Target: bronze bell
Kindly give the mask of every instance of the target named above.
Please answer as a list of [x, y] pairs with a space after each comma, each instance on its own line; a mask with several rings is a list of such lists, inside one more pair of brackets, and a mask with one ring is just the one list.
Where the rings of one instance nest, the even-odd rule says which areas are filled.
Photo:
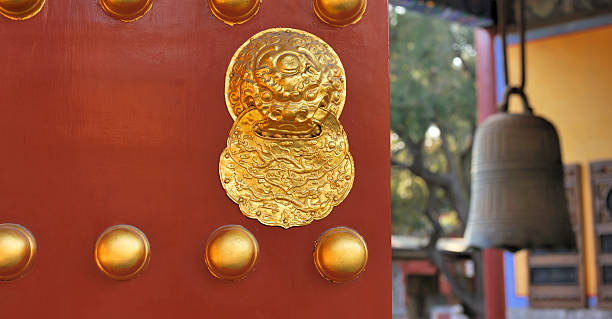
[[[575, 244], [575, 236], [572, 230], [565, 195], [563, 179], [563, 169], [558, 135], [553, 125], [542, 117], [534, 116], [524, 93], [510, 90], [506, 95], [500, 113], [488, 117], [479, 127], [475, 135], [472, 162], [472, 193], [469, 217], [465, 233], [469, 246], [483, 248], [502, 248], [510, 250], [517, 250], [525, 248], [573, 248]], [[514, 93], [522, 97], [524, 110], [522, 114], [508, 114], [508, 97]]]

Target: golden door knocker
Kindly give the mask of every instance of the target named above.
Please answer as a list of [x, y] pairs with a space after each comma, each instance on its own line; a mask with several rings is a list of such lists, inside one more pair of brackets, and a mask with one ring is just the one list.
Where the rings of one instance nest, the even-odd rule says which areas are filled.
[[225, 93], [228, 110], [235, 121], [231, 129], [226, 148], [221, 154], [219, 170], [222, 185], [231, 199], [238, 204], [244, 215], [254, 218], [267, 225], [284, 227], [301, 226], [326, 217], [332, 209], [343, 201], [352, 187], [354, 178], [354, 164], [348, 148], [348, 139], [338, 119], [344, 106], [346, 91], [346, 81], [343, 67], [339, 58], [332, 48], [321, 39], [304, 31], [287, 28], [272, 28], [254, 35], [237, 50], [230, 63], [226, 74]]

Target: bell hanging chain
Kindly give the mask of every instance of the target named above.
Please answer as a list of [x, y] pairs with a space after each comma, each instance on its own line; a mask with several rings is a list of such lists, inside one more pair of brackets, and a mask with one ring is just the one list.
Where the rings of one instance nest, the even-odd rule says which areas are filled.
[[502, 44], [504, 75], [504, 81], [505, 91], [503, 101], [499, 107], [502, 112], [508, 112], [509, 99], [511, 95], [515, 94], [520, 96], [523, 102], [524, 111], [532, 114], [533, 110], [530, 106], [527, 97], [525, 93], [526, 77], [525, 67], [526, 63], [525, 44], [525, 15], [524, 4], [525, 0], [518, 0], [518, 9], [519, 13], [518, 20], [519, 35], [520, 39], [521, 75], [521, 79], [520, 86], [514, 86], [510, 85], [509, 80], [507, 50], [507, 36], [506, 25], [507, 21], [506, 4], [506, 0], [499, 0], [497, 9], [498, 11], [498, 21], [499, 31], [501, 35]]

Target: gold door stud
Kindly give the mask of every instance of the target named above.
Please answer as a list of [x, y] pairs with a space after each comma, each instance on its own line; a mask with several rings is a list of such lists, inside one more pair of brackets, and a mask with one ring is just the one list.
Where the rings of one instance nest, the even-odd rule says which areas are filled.
[[337, 227], [330, 229], [323, 233], [316, 242], [314, 252], [314, 261], [316, 268], [323, 278], [336, 283], [344, 283], [356, 279], [365, 269], [368, 259], [368, 251], [366, 243], [362, 236], [356, 231], [347, 227]]
[[36, 242], [34, 236], [24, 227], [17, 224], [6, 223], [0, 225], [0, 280], [5, 281], [13, 280], [23, 276], [30, 267], [36, 254]]
[[313, 8], [316, 15], [324, 22], [332, 26], [341, 27], [356, 23], [360, 20], [365, 12], [367, 5], [367, 0], [313, 0]]
[[212, 232], [207, 241], [204, 254], [204, 260], [211, 274], [219, 279], [238, 280], [244, 278], [253, 268], [257, 260], [259, 252], [259, 246], [257, 241], [253, 234], [243, 227], [239, 225], [224, 225]]
[[109, 277], [116, 280], [127, 280], [133, 278], [141, 273], [147, 265], [150, 259], [150, 244], [145, 234], [136, 227], [128, 225], [115, 225], [105, 230], [99, 237], [95, 245], [94, 255], [96, 264], [100, 270]]
[[209, 6], [212, 13], [220, 20], [229, 25], [241, 24], [253, 18], [258, 12], [261, 5], [261, 0], [208, 0]]
[[25, 20], [31, 18], [40, 12], [45, 4], [45, 0], [0, 0], [0, 14], [10, 19], [15, 20]]
[[99, 0], [100, 5], [104, 12], [110, 16], [118, 20], [125, 22], [132, 22], [137, 20], [141, 18], [151, 9], [153, 4], [153, 0]]

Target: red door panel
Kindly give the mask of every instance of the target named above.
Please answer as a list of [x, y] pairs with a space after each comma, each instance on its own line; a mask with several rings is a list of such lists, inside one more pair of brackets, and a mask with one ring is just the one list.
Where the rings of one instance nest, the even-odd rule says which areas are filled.
[[[36, 17], [25, 21], [0, 20], [0, 218], [0, 223], [18, 223], [28, 228], [36, 238], [39, 250], [32, 269], [21, 279], [0, 283], [1, 318], [391, 318], [390, 204], [389, 199], [389, 123], [387, 15], [387, 1], [371, 1], [361, 22], [344, 28], [330, 27], [316, 18], [309, 0], [264, 0], [259, 13], [246, 24], [230, 27], [213, 17], [205, 0], [170, 1], [156, 0], [151, 11], [136, 23], [117, 22], [103, 13], [96, 1], [70, 0], [50, 0]], [[345, 201], [324, 219], [307, 226], [286, 229], [266, 226], [243, 216], [221, 187], [218, 174], [219, 157], [233, 122], [224, 103], [224, 81], [226, 68], [235, 50], [253, 34], [271, 27], [291, 27], [311, 32], [329, 43], [341, 58], [347, 74], [347, 101], [340, 120], [348, 135], [356, 170], [355, 184]], [[99, 233], [114, 224], [132, 224], [145, 232], [151, 242], [151, 261], [146, 271], [131, 281], [114, 281], [96, 269], [92, 250]], [[323, 280], [314, 267], [312, 254], [314, 242], [323, 231], [336, 226], [348, 226], [360, 232], [368, 244], [370, 258], [365, 272], [355, 281], [345, 284], [333, 284]], [[201, 258], [208, 234], [225, 224], [241, 224], [253, 233], [260, 244], [260, 255], [253, 272], [244, 280], [233, 282], [213, 278]]]

